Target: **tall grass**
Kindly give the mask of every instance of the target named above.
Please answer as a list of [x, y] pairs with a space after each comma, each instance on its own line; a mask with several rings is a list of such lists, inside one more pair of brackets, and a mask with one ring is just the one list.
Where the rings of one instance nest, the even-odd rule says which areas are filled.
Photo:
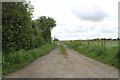
[[26, 65], [36, 59], [40, 57], [49, 53], [56, 45], [57, 44], [45, 44], [47, 45], [43, 45], [42, 47], [27, 51], [21, 50], [15, 53], [11, 53], [10, 55], [3, 55], [2, 61], [3, 67], [2, 66], [3, 72], [2, 70], [3, 75], [7, 74], [16, 70]]
[[120, 63], [118, 63], [118, 43], [117, 45], [118, 41], [69, 41], [71, 42], [67, 42], [67, 45], [71, 48], [77, 51], [82, 54], [97, 60], [103, 63], [108, 64], [114, 67], [119, 68], [120, 68]]
[[65, 48], [61, 43], [60, 45], [60, 49], [62, 54], [65, 55], [66, 59], [67, 57], [67, 53]]

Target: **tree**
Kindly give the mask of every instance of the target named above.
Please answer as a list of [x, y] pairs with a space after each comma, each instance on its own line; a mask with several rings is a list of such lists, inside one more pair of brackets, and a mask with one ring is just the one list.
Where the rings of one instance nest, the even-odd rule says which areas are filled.
[[38, 27], [42, 34], [42, 36], [45, 40], [47, 42], [51, 42], [51, 38], [52, 40], [51, 36], [51, 32], [52, 28], [54, 28], [56, 26], [56, 22], [53, 18], [49, 17], [42, 16], [41, 18], [40, 16], [38, 20], [37, 18], [38, 26]]
[[60, 40], [56, 38], [55, 37], [53, 41], [58, 41]]
[[118, 40], [120, 40], [119, 36], [117, 39]]
[[101, 38], [101, 40], [108, 40], [105, 38]]
[[2, 5], [2, 35], [3, 37], [2, 42], [3, 52], [8, 53], [6, 52], [10, 52], [16, 50], [24, 49], [28, 49], [31, 44], [30, 45], [30, 41], [33, 39], [28, 36], [31, 35], [32, 29], [31, 25], [31, 21], [32, 9], [33, 9], [31, 5], [30, 7], [30, 4], [21, 2], [17, 3], [19, 2], [3, 2]]
[[51, 29], [56, 26], [56, 21], [52, 18], [43, 16], [36, 20], [32, 20], [32, 17], [33, 7], [30, 3], [16, 2], [12, 2], [6, 3], [8, 2], [3, 2], [2, 5], [2, 38], [3, 36], [2, 41], [2, 49], [3, 53], [10, 53], [14, 51], [16, 51], [22, 49], [27, 50], [39, 47], [46, 43], [47, 42], [51, 42]]

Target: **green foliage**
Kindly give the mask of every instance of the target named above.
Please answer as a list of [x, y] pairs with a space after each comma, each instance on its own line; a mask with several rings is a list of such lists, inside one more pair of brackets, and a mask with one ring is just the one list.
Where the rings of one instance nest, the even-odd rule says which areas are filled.
[[3, 2], [2, 5], [2, 45], [3, 65], [3, 73], [5, 74], [15, 70], [30, 62], [36, 58], [37, 58], [40, 56], [44, 55], [50, 51], [55, 45], [51, 44], [47, 44], [51, 42], [51, 29], [56, 26], [56, 22], [53, 18], [47, 17], [40, 17], [40, 18], [36, 20], [32, 20], [32, 17], [33, 7], [30, 3], [16, 2]]
[[60, 40], [56, 38], [55, 37], [53, 41], [58, 41]]
[[36, 20], [32, 20], [31, 17], [32, 17], [33, 7], [30, 3], [16, 2], [12, 2], [8, 3], [4, 2], [2, 4], [2, 17], [3, 15], [2, 20], [2, 37], [3, 35], [2, 44], [2, 50], [4, 54], [9, 54], [9, 52], [13, 52], [14, 54], [14, 52], [22, 49], [27, 50], [28, 50], [39, 47], [48, 42], [51, 42], [51, 29], [56, 26], [55, 22], [56, 22], [55, 20], [49, 17], [40, 17], [40, 18]]
[[39, 48], [33, 49], [28, 51], [20, 50], [14, 53], [12, 53], [6, 56], [3, 56], [2, 60], [3, 68], [3, 74], [7, 74], [16, 70], [26, 65], [37, 58], [39, 58], [41, 56], [48, 54], [50, 50], [51, 51], [56, 45], [57, 44], [48, 44], [44, 45]]
[[89, 41], [85, 40], [87, 41], [74, 41], [66, 42], [67, 45], [71, 48], [72, 48], [77, 51], [81, 53], [82, 54], [97, 60], [106, 64], [108, 64], [118, 68], [120, 68], [120, 64], [118, 62], [118, 56], [119, 58], [118, 53], [118, 43], [117, 45], [118, 41], [104, 41], [106, 42], [99, 40], [101, 41]]
[[56, 26], [56, 22], [53, 18], [42, 16], [43, 17], [38, 17], [40, 18], [36, 20], [37, 22], [37, 26], [40, 30], [42, 34], [42, 36], [45, 40], [47, 42], [51, 42], [51, 29]]
[[31, 22], [31, 15], [32, 11], [30, 7], [28, 6], [31, 4], [25, 4], [25, 6], [22, 2], [20, 3], [14, 2], [6, 3], [8, 2], [3, 2], [2, 5], [2, 34], [3, 38], [2, 40], [3, 44], [2, 45], [4, 54], [5, 53], [6, 53], [22, 49], [29, 49], [31, 44], [30, 45], [31, 39], [32, 39], [30, 35], [34, 34], [32, 33]]

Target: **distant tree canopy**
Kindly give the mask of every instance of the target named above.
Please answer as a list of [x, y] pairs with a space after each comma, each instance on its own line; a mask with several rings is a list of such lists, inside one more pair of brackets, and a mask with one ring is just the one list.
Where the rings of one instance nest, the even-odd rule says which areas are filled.
[[100, 38], [102, 39], [98, 38], [93, 39], [91, 40], [120, 40], [120, 38], [113, 39], [111, 38], [107, 38], [109, 39], [105, 38]]
[[117, 38], [117, 40], [120, 40], [120, 38]]
[[56, 38], [55, 37], [53, 41], [58, 41], [60, 40]]
[[35, 21], [37, 21], [37, 25], [42, 34], [42, 37], [46, 40], [44, 41], [51, 42], [51, 33], [52, 27], [53, 29], [56, 25], [56, 21], [52, 18], [44, 16], [40, 17], [38, 17], [40, 18]]
[[16, 2], [3, 2], [2, 5], [2, 38], [3, 36], [2, 43], [2, 49], [3, 53], [7, 53], [22, 49], [28, 50], [31, 49], [36, 48], [41, 46], [47, 42], [51, 42], [51, 29], [56, 26], [56, 21], [52, 18], [43, 16], [36, 20], [32, 20], [32, 13], [34, 9], [32, 5], [30, 3]]

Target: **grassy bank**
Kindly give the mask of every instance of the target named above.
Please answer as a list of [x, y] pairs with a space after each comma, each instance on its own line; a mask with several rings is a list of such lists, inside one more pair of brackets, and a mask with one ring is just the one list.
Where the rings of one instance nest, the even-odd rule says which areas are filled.
[[49, 53], [56, 45], [57, 44], [45, 44], [47, 45], [43, 45], [42, 47], [27, 51], [25, 51], [21, 50], [15, 53], [12, 53], [9, 55], [4, 56], [3, 54], [3, 60], [2, 62], [3, 66], [2, 68], [3, 72], [2, 70], [3, 75], [5, 75], [18, 69], [21, 68], [34, 60], [40, 57]]
[[66, 56], [64, 57], [67, 57], [67, 53], [65, 48], [61, 43], [60, 45], [60, 49], [62, 54]]
[[118, 62], [118, 41], [103, 41], [105, 42], [101, 41], [69, 41], [71, 42], [66, 42], [67, 45], [71, 48], [86, 56], [90, 57], [101, 62], [112, 66], [116, 68], [120, 68], [120, 64]]

